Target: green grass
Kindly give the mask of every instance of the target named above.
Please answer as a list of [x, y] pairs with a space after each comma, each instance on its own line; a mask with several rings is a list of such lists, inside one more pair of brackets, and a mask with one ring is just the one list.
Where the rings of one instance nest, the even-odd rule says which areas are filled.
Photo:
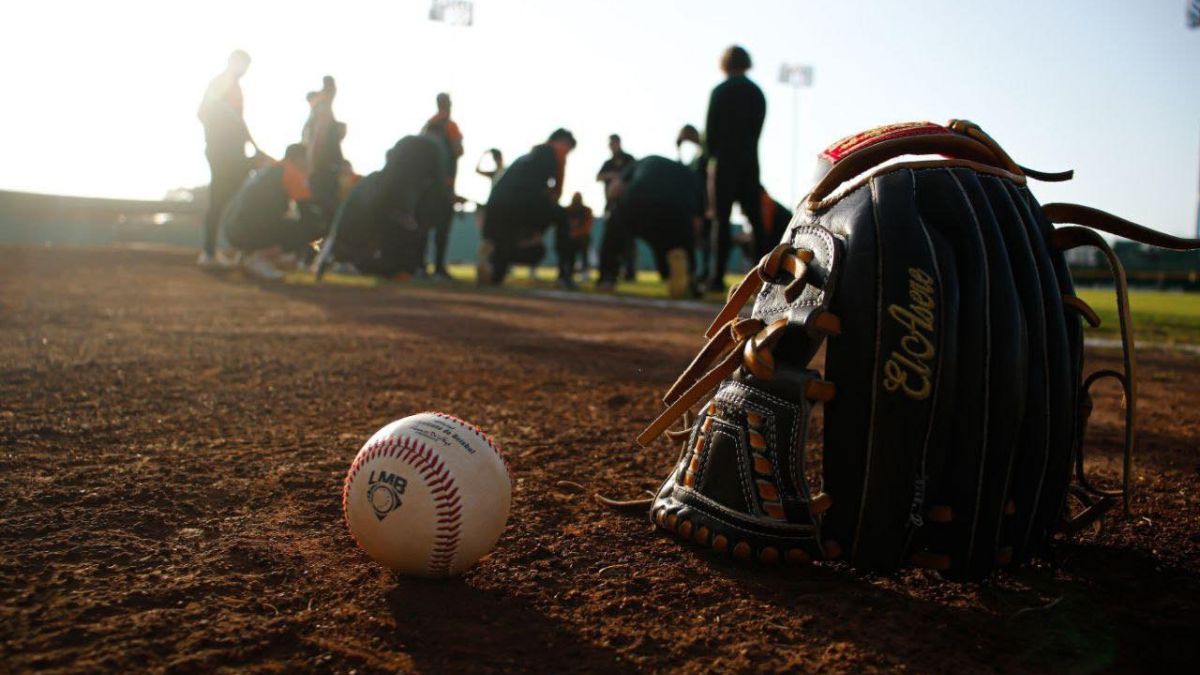
[[[1129, 294], [1134, 333], [1137, 340], [1143, 342], [1158, 342], [1184, 344], [1200, 344], [1200, 293], [1138, 290], [1131, 290]], [[1103, 321], [1100, 329], [1087, 329], [1086, 334], [1114, 338], [1119, 336], [1119, 325], [1114, 291], [1108, 288], [1087, 288], [1078, 290], [1078, 295], [1093, 308]]]
[[[534, 289], [547, 290], [556, 288], [557, 268], [545, 266], [535, 269], [532, 279], [526, 266], [512, 269], [503, 288], [517, 291]], [[614, 294], [621, 296], [660, 299], [667, 299], [667, 291], [657, 272], [641, 270], [633, 282], [619, 281]], [[403, 282], [393, 282], [373, 277], [328, 273], [322, 281], [333, 285], [371, 287], [381, 284], [402, 283], [422, 288], [446, 288], [443, 283], [421, 280], [410, 280]], [[450, 274], [461, 286], [474, 288], [476, 273], [475, 265], [460, 264], [448, 266]], [[306, 272], [294, 272], [287, 275], [287, 283], [310, 285], [314, 283], [312, 275]], [[594, 287], [595, 274], [593, 270], [588, 281], [579, 283], [579, 291], [586, 294], [599, 293]], [[713, 293], [706, 296], [703, 300], [712, 302], [715, 306], [724, 301], [724, 295]], [[728, 275], [727, 284], [732, 285], [740, 281], [741, 275]]]
[[[1139, 290], [1130, 290], [1130, 300], [1135, 337], [1141, 342], [1200, 344], [1200, 293]], [[1114, 292], [1108, 288], [1078, 288], [1078, 295], [1094, 309], [1103, 321], [1099, 329], [1086, 328], [1086, 335], [1109, 338], [1120, 337]], [[514, 293], [532, 289], [553, 289], [557, 271], [554, 267], [538, 267], [531, 279], [527, 267], [513, 269], [504, 287]], [[666, 289], [656, 272], [642, 270], [636, 281], [617, 283], [616, 294], [621, 296], [662, 299], [667, 299]], [[330, 274], [325, 277], [325, 283], [344, 286], [369, 287], [392, 283], [374, 277]], [[475, 270], [473, 265], [451, 265], [450, 272], [462, 287], [474, 288]], [[312, 275], [305, 273], [294, 273], [288, 276], [289, 283], [313, 284]], [[405, 283], [422, 288], [445, 288], [443, 284], [413, 280]], [[703, 299], [716, 307], [725, 299], [721, 294], [709, 294]], [[591, 282], [580, 284], [581, 293], [596, 293]], [[729, 285], [736, 283], [741, 277], [732, 274], [726, 279]]]

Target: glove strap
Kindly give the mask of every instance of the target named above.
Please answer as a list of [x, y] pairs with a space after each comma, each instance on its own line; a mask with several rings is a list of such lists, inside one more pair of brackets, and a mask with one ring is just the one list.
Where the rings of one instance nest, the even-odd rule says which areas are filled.
[[[1081, 425], [1086, 424], [1086, 413], [1090, 412], [1090, 387], [1097, 380], [1107, 376], [1112, 377], [1121, 383], [1125, 400], [1125, 410], [1122, 489], [1119, 493], [1106, 494], [1090, 487], [1083, 474], [1082, 428], [1076, 470], [1081, 487], [1097, 496], [1121, 496], [1124, 510], [1126, 517], [1130, 512], [1133, 466], [1133, 454], [1136, 432], [1136, 365], [1126, 276], [1123, 266], [1113, 250], [1096, 231], [1085, 227], [1070, 226], [1056, 229], [1051, 239], [1052, 246], [1057, 250], [1064, 251], [1087, 245], [1093, 246], [1102, 252], [1107, 260], [1113, 275], [1116, 296], [1123, 355], [1123, 373], [1112, 371], [1099, 371], [1088, 376], [1083, 386], [1083, 408], [1081, 412]], [[1078, 522], [1079, 518], [1087, 517], [1091, 521], [1100, 514], [1091, 515], [1093, 509], [1089, 509], [1067, 525], [1069, 529], [1076, 529], [1085, 523]], [[1055, 217], [1047, 213], [1052, 221]]]
[[[1103, 253], [1113, 274], [1123, 352], [1123, 373], [1109, 370], [1098, 371], [1089, 375], [1084, 382], [1082, 424], [1086, 424], [1086, 413], [1090, 413], [1090, 387], [1098, 380], [1107, 377], [1117, 380], [1121, 384], [1125, 399], [1125, 429], [1122, 490], [1118, 492], [1101, 490], [1091, 486], [1084, 475], [1081, 431], [1081, 448], [1077, 460], [1076, 473], [1082, 492], [1100, 498], [1100, 502], [1091, 505], [1068, 526], [1077, 527], [1080, 521], [1102, 506], [1105, 498], [1121, 496], [1125, 515], [1129, 516], [1132, 486], [1133, 458], [1136, 430], [1136, 387], [1134, 342], [1129, 307], [1127, 279], [1122, 263], [1108, 243], [1094, 230], [1078, 225], [1084, 225], [1139, 242], [1175, 250], [1191, 250], [1200, 248], [1200, 239], [1181, 238], [1158, 232], [1097, 209], [1071, 203], [1052, 203], [1042, 207], [1049, 221], [1073, 225], [1056, 229], [1051, 240], [1053, 247], [1061, 251], [1087, 245], [1093, 246]], [[1095, 325], [1099, 322], [1088, 320]]]
[[729, 299], [705, 334], [709, 340], [664, 396], [663, 400], [667, 407], [638, 437], [638, 443], [644, 446], [656, 439], [699, 400], [743, 365], [758, 378], [769, 379], [774, 371], [773, 349], [788, 324], [788, 319], [780, 319], [768, 324], [761, 320], [739, 318], [740, 311], [765, 283], [786, 283], [785, 296], [794, 299], [804, 290], [807, 265], [813, 258], [812, 251], [795, 249], [787, 244], [781, 244], [761, 259], [731, 291]]

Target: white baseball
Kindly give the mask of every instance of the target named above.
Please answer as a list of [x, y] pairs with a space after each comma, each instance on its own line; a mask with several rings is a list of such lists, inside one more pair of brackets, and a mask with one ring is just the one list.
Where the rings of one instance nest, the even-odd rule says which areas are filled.
[[460, 419], [440, 413], [427, 412], [394, 421], [376, 432], [359, 451], [348, 472], [343, 491], [343, 511], [348, 526], [358, 545], [380, 564], [402, 573], [431, 577], [444, 577], [461, 573], [493, 549], [504, 529], [510, 509], [511, 481], [498, 447], [476, 427]]

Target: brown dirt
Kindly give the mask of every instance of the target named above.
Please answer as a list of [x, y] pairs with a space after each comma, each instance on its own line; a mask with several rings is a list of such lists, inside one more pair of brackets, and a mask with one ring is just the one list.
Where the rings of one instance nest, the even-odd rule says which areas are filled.
[[[769, 572], [723, 562], [653, 531], [644, 514], [607, 510], [560, 480], [612, 494], [634, 495], [666, 474], [675, 453], [664, 444], [634, 452], [628, 440], [657, 410], [657, 396], [692, 356], [707, 318], [699, 314], [543, 300], [525, 296], [387, 286], [376, 288], [268, 286], [202, 274], [181, 254], [105, 249], [4, 249], [0, 259], [0, 670], [237, 670], [403, 671], [906, 670], [919, 672], [1157, 670], [1197, 662], [1200, 625], [1200, 376], [1196, 358], [1157, 352], [1141, 354], [1142, 426], [1134, 519], [1110, 521], [1104, 534], [1058, 548], [1054, 562], [1005, 574], [987, 584], [954, 584], [917, 571], [890, 577], [860, 577], [835, 564]], [[513, 515], [497, 550], [461, 579], [437, 583], [400, 578], [380, 569], [355, 547], [340, 518], [340, 482], [360, 443], [385, 422], [428, 408], [446, 411], [480, 424], [505, 446], [516, 484]], [[1092, 469], [1113, 480], [1120, 429], [1115, 388], [1108, 387], [1096, 405]], [[1090, 355], [1095, 365], [1116, 365], [1110, 355]]]

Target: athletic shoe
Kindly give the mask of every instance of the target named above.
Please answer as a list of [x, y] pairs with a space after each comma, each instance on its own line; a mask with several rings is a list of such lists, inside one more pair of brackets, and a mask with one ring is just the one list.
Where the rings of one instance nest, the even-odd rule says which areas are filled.
[[245, 272], [256, 278], [267, 281], [276, 281], [284, 278], [284, 273], [277, 269], [271, 261], [260, 253], [255, 253], [243, 258], [242, 267]]
[[573, 291], [578, 289], [576, 282], [571, 277], [559, 277], [556, 281], [556, 286], [564, 290], [571, 290]]
[[446, 269], [438, 269], [433, 273], [432, 278], [436, 281], [454, 281], [454, 279], [449, 273]]
[[615, 292], [615, 283], [610, 280], [598, 280], [595, 285], [595, 290], [599, 292], [608, 293]]

